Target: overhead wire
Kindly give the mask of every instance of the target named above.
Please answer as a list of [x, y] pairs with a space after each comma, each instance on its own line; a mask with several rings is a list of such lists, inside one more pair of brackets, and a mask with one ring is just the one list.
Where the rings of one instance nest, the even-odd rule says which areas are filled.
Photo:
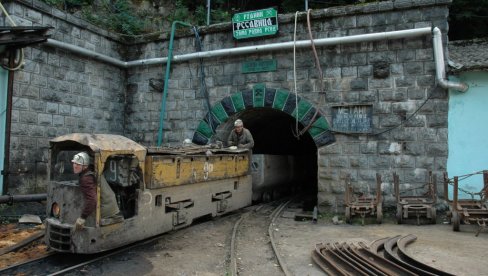
[[297, 24], [298, 10], [295, 14], [294, 29], [294, 34], [293, 38], [294, 42], [293, 47], [293, 68], [294, 84], [295, 102], [296, 118], [295, 131], [294, 135], [298, 140], [300, 135], [299, 136], [298, 121], [298, 95], [297, 86], [296, 65], [296, 40]]
[[[320, 104], [322, 104], [322, 100], [324, 93], [323, 77], [323, 73], [317, 51], [315, 46], [314, 39], [312, 34], [311, 25], [310, 14], [313, 9], [307, 9], [307, 24], [308, 32], [311, 43], [312, 50], [314, 54], [314, 58], [316, 66], [319, 72], [319, 84], [318, 93], [320, 94], [319, 105], [315, 110], [314, 114], [311, 119], [308, 125], [303, 128], [303, 129], [299, 131], [298, 128], [299, 113], [298, 110], [298, 101], [296, 101], [296, 119], [297, 123], [296, 132], [294, 135], [298, 140], [300, 136], [305, 134], [313, 124], [320, 112]], [[297, 12], [295, 15], [295, 33], [296, 31], [296, 24]], [[294, 57], [295, 59], [295, 52]], [[295, 66], [294, 69], [295, 71]]]
[[[208, 118], [207, 116], [208, 124], [213, 131], [214, 127], [211, 112], [211, 107], [208, 90], [207, 87], [205, 77], [206, 79], [203, 58], [199, 58], [200, 83], [200, 91], [205, 100], [208, 113], [207, 112]], [[197, 52], [201, 52], [202, 50], [202, 44], [201, 39], [199, 35], [198, 30], [196, 26], [193, 26], [193, 28], [195, 36], [196, 44], [196, 48]]]

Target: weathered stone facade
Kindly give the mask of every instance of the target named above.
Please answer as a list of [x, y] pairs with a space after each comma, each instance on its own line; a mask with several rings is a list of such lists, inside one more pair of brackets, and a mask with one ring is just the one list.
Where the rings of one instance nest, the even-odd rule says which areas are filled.
[[[297, 93], [322, 111], [330, 123], [333, 105], [372, 105], [373, 133], [356, 135], [335, 133], [335, 143], [317, 149], [318, 203], [342, 204], [345, 176], [350, 175], [354, 184], [363, 188], [374, 187], [376, 172], [383, 175], [383, 190], [387, 199], [391, 199], [392, 190], [391, 181], [393, 172], [399, 173], [401, 184], [416, 185], [423, 183], [430, 169], [439, 175], [447, 166], [447, 91], [436, 87], [434, 62], [431, 36], [386, 41], [366, 42], [316, 48], [324, 74], [324, 93], [319, 93], [320, 80], [311, 49], [298, 49], [296, 55]], [[16, 170], [32, 172], [36, 160], [45, 160], [48, 138], [65, 133], [77, 132], [121, 133], [145, 145], [155, 145], [157, 141], [165, 66], [147, 65], [130, 68], [125, 70], [90, 59], [47, 47], [26, 48], [27, 60], [25, 69], [15, 74], [11, 161], [11, 173]], [[448, 7], [450, 0], [399, 0], [313, 11], [312, 16], [312, 30], [314, 38], [338, 37], [437, 26], [445, 34], [442, 41], [446, 42]], [[266, 88], [294, 91], [294, 74], [293, 51], [288, 49], [258, 54], [217, 57], [203, 60], [210, 103], [213, 105], [238, 92], [251, 89], [258, 84], [264, 84]], [[87, 24], [53, 10], [40, 11], [15, 1], [8, 4], [10, 13], [28, 24], [50, 24], [56, 27], [53, 38], [125, 60], [116, 52], [127, 52], [130, 60], [168, 56], [168, 39], [125, 45], [107, 33], [95, 31]], [[199, 74], [200, 60], [172, 63], [164, 125], [164, 143], [175, 144], [193, 136], [200, 120], [206, 116], [205, 98], [201, 95]], [[293, 41], [294, 15], [281, 15], [279, 19], [279, 36], [241, 42], [233, 40], [230, 23], [201, 29], [203, 51]], [[277, 71], [250, 74], [241, 74], [241, 62], [258, 59], [276, 59]], [[175, 41], [173, 56], [195, 52], [195, 37], [190, 35], [179, 35]], [[297, 40], [309, 40], [305, 13], [301, 13], [297, 27]], [[17, 183], [9, 184], [21, 191], [32, 185]]]
[[[25, 64], [22, 70], [14, 72], [14, 79], [12, 99], [12, 118], [8, 188], [9, 192], [17, 194], [45, 192], [48, 142], [51, 138], [68, 133], [79, 132], [124, 134], [125, 83], [126, 79], [125, 70], [65, 51], [45, 46], [24, 48]], [[52, 26], [51, 38], [116, 58], [121, 58], [118, 52], [121, 43], [114, 40], [115, 36], [97, 28], [77, 18], [37, 1], [17, 1], [5, 3], [5, 6], [11, 17], [18, 25], [33, 26]], [[4, 16], [2, 24], [7, 25]]]

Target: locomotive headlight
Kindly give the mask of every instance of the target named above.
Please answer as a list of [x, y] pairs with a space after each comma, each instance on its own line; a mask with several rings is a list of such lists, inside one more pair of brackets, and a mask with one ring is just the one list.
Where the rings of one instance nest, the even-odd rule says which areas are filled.
[[52, 204], [51, 211], [51, 215], [57, 218], [61, 217], [60, 216], [60, 208], [59, 206], [56, 202]]

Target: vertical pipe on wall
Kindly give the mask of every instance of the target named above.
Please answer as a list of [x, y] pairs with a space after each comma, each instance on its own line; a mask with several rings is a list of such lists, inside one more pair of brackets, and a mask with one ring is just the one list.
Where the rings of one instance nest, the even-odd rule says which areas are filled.
[[[4, 166], [2, 172], [3, 184], [2, 195], [7, 194], [8, 190], [10, 166], [9, 162], [10, 148], [11, 124], [12, 97], [13, 91], [14, 75], [14, 71], [8, 71], [8, 84], [6, 93], [7, 93], [6, 97], [7, 101], [6, 110], [5, 133], [4, 158]], [[9, 60], [9, 67], [13, 68], [15, 64], [15, 59], [16, 55], [15, 51], [10, 51]]]
[[171, 32], [170, 41], [166, 66], [166, 71], [165, 75], [163, 92], [161, 106], [160, 118], [157, 147], [160, 147], [162, 143], [163, 137], [164, 117], [166, 102], [168, 86], [172, 56], [173, 49], [174, 35], [176, 28], [177, 24], [188, 27], [191, 27], [191, 25], [187, 23], [179, 21], [174, 21], [172, 24], [172, 28]]
[[211, 0], [207, 0], [207, 19], [206, 23], [207, 21], [207, 26], [210, 25], [210, 21], [211, 7]]

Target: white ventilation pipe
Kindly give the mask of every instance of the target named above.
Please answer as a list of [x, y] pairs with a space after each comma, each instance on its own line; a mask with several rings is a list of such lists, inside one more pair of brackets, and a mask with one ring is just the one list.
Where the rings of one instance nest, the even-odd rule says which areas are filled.
[[463, 92], [467, 91], [469, 87], [467, 84], [460, 82], [455, 82], [447, 80], [446, 75], [444, 58], [442, 40], [442, 34], [439, 28], [436, 27], [432, 29], [433, 35], [433, 43], [434, 57], [436, 68], [436, 78], [439, 84], [443, 88], [448, 89], [452, 89]]
[[[422, 28], [385, 32], [357, 35], [341, 37], [325, 38], [313, 40], [316, 46], [331, 46], [344, 44], [390, 40], [416, 37], [433, 34], [434, 61], [436, 65], [436, 78], [440, 86], [447, 89], [453, 89], [465, 92], [469, 86], [465, 84], [446, 80], [446, 75], [444, 57], [442, 43], [442, 36], [441, 31], [437, 28], [424, 27]], [[173, 55], [172, 62], [181, 62], [196, 59], [248, 54], [277, 51], [282, 50], [293, 49], [294, 41], [275, 43], [263, 45], [248, 46], [215, 50], [178, 55]], [[126, 62], [73, 45], [51, 39], [49, 39], [45, 44], [70, 51], [123, 68], [128, 68], [146, 65], [151, 65], [162, 64], [167, 61], [167, 57], [136, 60], [132, 61]], [[296, 48], [303, 48], [312, 46], [310, 40], [296, 41]]]

